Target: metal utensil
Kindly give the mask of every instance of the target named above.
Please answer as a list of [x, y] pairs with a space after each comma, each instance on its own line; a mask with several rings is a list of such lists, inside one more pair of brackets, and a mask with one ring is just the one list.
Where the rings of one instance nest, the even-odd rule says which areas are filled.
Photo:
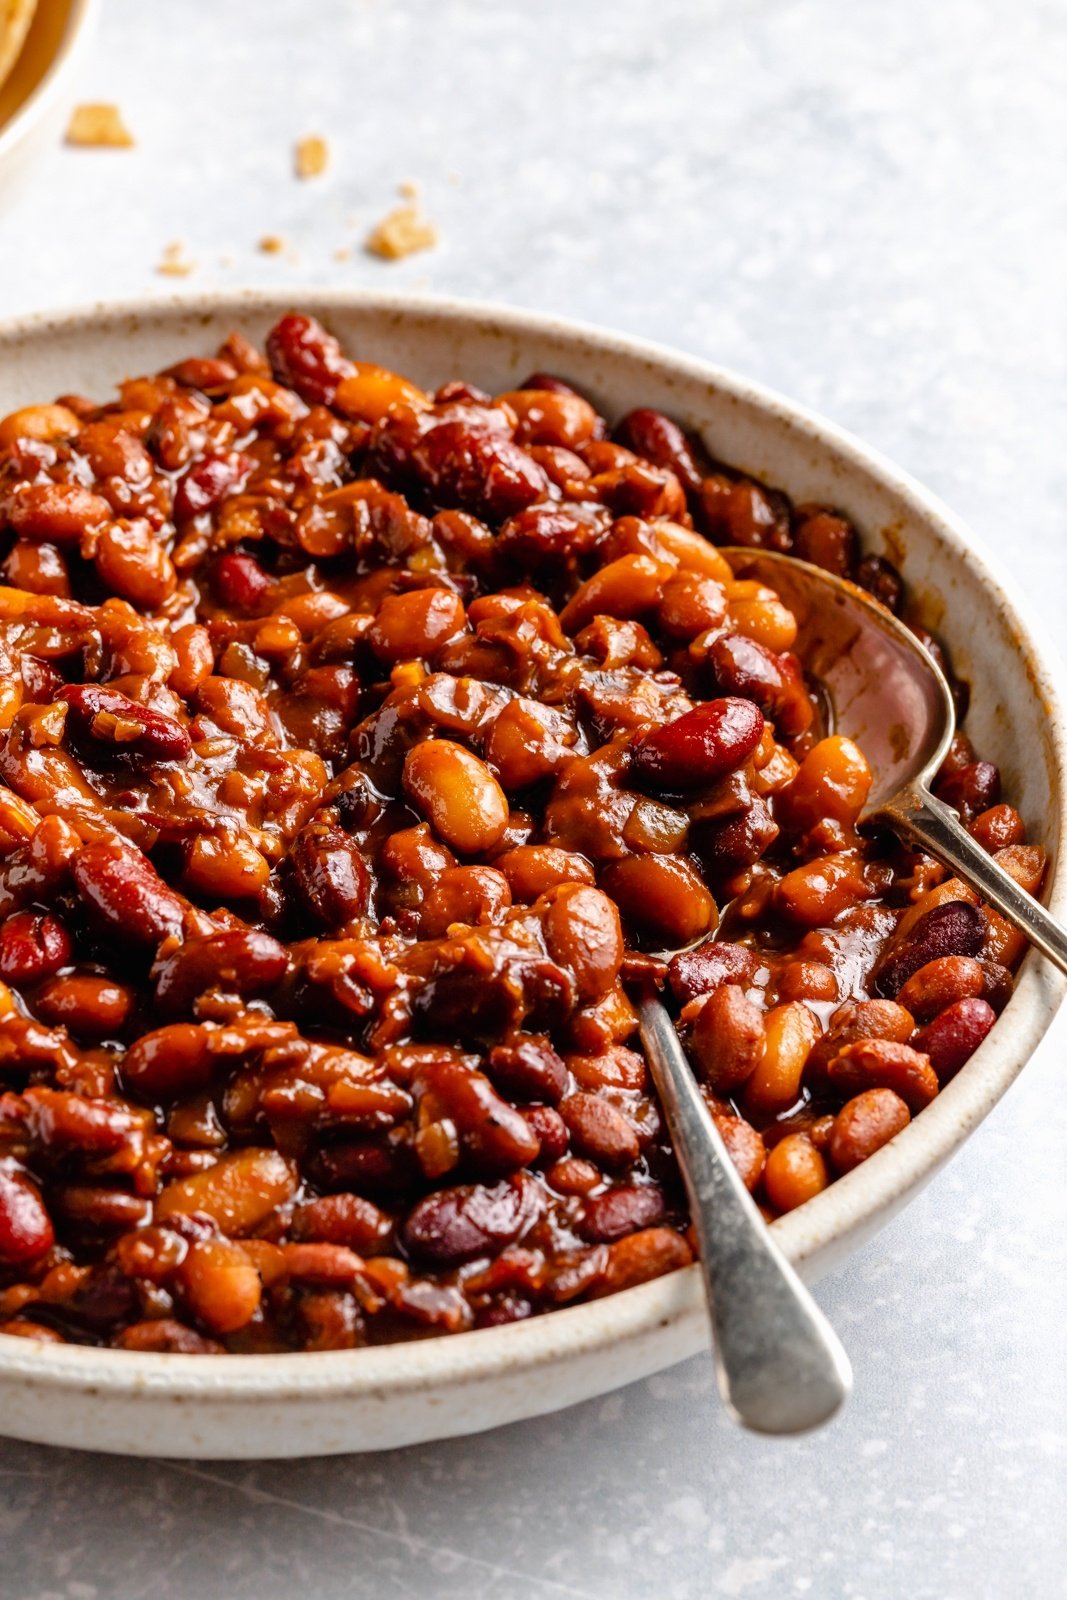
[[[860, 823], [881, 823], [918, 842], [952, 869], [1056, 964], [1067, 972], [1067, 932], [974, 841], [953, 810], [933, 795], [931, 786], [955, 734], [955, 707], [948, 684], [931, 656], [905, 625], [855, 586], [793, 556], [730, 547], [721, 551], [737, 576], [755, 579], [774, 589], [798, 619], [797, 653], [827, 695], [836, 730], [857, 740], [875, 775]], [[701, 1097], [669, 1014], [659, 1000], [647, 995], [638, 1002], [641, 1035], [681, 1168], [700, 1245], [720, 1393], [735, 1419], [756, 1431], [778, 1435], [805, 1431], [830, 1419], [850, 1392], [851, 1372], [846, 1355], [825, 1318], [780, 1252], [729, 1158], [726, 1147]]]

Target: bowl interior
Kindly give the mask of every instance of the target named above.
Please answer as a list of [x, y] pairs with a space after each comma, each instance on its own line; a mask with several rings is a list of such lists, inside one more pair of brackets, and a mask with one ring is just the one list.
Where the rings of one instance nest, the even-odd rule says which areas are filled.
[[[1031, 835], [1050, 851], [1049, 902], [1062, 915], [1067, 909], [1067, 875], [1061, 867], [1067, 750], [1055, 662], [1005, 585], [975, 554], [964, 531], [931, 496], [857, 442], [781, 399], [726, 373], [665, 350], [538, 316], [455, 303], [311, 292], [290, 297], [275, 292], [147, 304], [32, 319], [0, 329], [0, 412], [76, 390], [103, 399], [123, 376], [154, 370], [191, 352], [209, 353], [235, 327], [257, 340], [292, 302], [324, 319], [354, 356], [392, 366], [431, 387], [460, 375], [493, 392], [512, 386], [537, 367], [572, 380], [611, 418], [638, 404], [658, 407], [701, 434], [712, 455], [785, 489], [798, 502], [820, 500], [854, 518], [868, 551], [885, 554], [902, 568], [922, 620], [946, 641], [958, 674], [973, 685], [967, 727], [981, 754], [999, 763], [1006, 795], [1022, 810]], [[525, 1324], [418, 1344], [322, 1356], [230, 1357], [224, 1362], [48, 1347], [17, 1352], [20, 1370], [50, 1371], [58, 1382], [128, 1386], [131, 1379], [180, 1393], [280, 1394], [444, 1384], [588, 1357], [629, 1340], [644, 1352], [623, 1376], [585, 1385], [590, 1394], [677, 1358], [705, 1339], [695, 1268], [687, 1273]], [[1028, 956], [1007, 1012], [965, 1070], [907, 1130], [874, 1158], [774, 1227], [782, 1246], [809, 1279], [844, 1256], [893, 1214], [956, 1148], [1008, 1087], [1049, 1024], [1065, 985], [1046, 964]], [[492, 1420], [547, 1410], [528, 1398]], [[0, 1351], [0, 1371], [15, 1355]]]

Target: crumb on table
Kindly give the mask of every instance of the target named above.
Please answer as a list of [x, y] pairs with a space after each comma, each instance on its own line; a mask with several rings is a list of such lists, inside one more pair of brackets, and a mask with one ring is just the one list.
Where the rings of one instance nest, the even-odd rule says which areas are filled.
[[160, 260], [156, 267], [156, 272], [163, 276], [184, 277], [190, 275], [196, 265], [185, 256], [183, 243], [176, 241], [168, 244], [164, 247]]
[[298, 178], [306, 179], [321, 175], [327, 167], [329, 158], [329, 149], [325, 139], [316, 135], [309, 135], [297, 141], [294, 154], [295, 170]]
[[386, 216], [370, 233], [365, 242], [366, 251], [387, 260], [400, 259], [418, 251], [433, 248], [438, 242], [437, 230], [419, 214], [418, 207], [412, 204], [397, 208]]
[[135, 141], [125, 124], [118, 106], [110, 103], [84, 103], [73, 108], [66, 130], [65, 142], [70, 145], [85, 147], [127, 148], [134, 146]]
[[282, 253], [285, 247], [285, 240], [277, 235], [269, 234], [261, 237], [258, 243], [258, 248], [261, 253], [273, 255]]

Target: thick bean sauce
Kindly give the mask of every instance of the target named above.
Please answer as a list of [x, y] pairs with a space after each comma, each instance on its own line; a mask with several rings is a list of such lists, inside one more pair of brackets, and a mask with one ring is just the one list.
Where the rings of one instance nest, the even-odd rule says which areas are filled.
[[[672, 993], [700, 1086], [742, 1175], [769, 1216], [793, 1209], [886, 1144], [961, 1069], [1010, 995], [1019, 937], [927, 856], [855, 830], [871, 777], [861, 749], [822, 730], [818, 693], [795, 655], [795, 620], [773, 590], [734, 578], [716, 543], [796, 552], [901, 608], [903, 582], [834, 508], [804, 505], [716, 463], [667, 416], [638, 408], [612, 427], [565, 381], [544, 373], [495, 398], [457, 381], [434, 393], [346, 353], [312, 319], [291, 314], [270, 333], [265, 356], [235, 335], [219, 351], [125, 383], [111, 405], [69, 395], [0, 421], [0, 1329], [7, 1334], [175, 1352], [333, 1349], [504, 1323], [643, 1282], [692, 1259], [683, 1194], [635, 1032], [634, 985], [659, 981]], [[1032, 891], [1045, 868], [991, 767], [959, 735], [939, 782], [978, 840]]]

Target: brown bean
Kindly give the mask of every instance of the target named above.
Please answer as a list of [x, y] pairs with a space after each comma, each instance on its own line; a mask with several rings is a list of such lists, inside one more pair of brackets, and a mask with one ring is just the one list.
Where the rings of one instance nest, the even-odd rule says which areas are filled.
[[405, 790], [445, 844], [465, 855], [493, 850], [506, 832], [509, 814], [507, 799], [486, 764], [463, 746], [447, 739], [428, 739], [414, 746], [405, 759], [403, 778]]
[[869, 1039], [857, 1041], [844, 1047], [829, 1063], [827, 1073], [833, 1087], [848, 1097], [872, 1088], [890, 1089], [900, 1097], [912, 1112], [917, 1112], [932, 1101], [938, 1092], [938, 1078], [926, 1054], [904, 1043]]
[[849, 1101], [835, 1117], [829, 1147], [830, 1159], [837, 1172], [844, 1174], [854, 1169], [903, 1130], [910, 1122], [910, 1111], [900, 1096], [888, 1088], [873, 1088], [864, 1091]]
[[640, 1147], [637, 1135], [630, 1123], [618, 1108], [596, 1094], [579, 1091], [564, 1098], [560, 1105], [560, 1112], [570, 1131], [573, 1144], [580, 1154], [611, 1168], [629, 1165], [639, 1157]]
[[156, 1216], [159, 1221], [178, 1216], [202, 1213], [209, 1217], [227, 1234], [237, 1236], [254, 1232], [276, 1209], [294, 1196], [298, 1180], [292, 1164], [272, 1149], [245, 1149], [226, 1154], [206, 1170], [166, 1185], [156, 1203]]
[[546, 896], [543, 923], [546, 943], [552, 959], [573, 973], [580, 999], [586, 1003], [598, 1000], [612, 988], [620, 970], [624, 948], [618, 912], [612, 901], [600, 890], [579, 884], [564, 884]]
[[936, 958], [916, 970], [898, 992], [898, 1001], [920, 1022], [924, 1022], [958, 1000], [984, 995], [986, 976], [979, 962], [972, 957], [951, 955]]
[[179, 1271], [186, 1300], [196, 1319], [213, 1333], [223, 1335], [232, 1333], [247, 1325], [259, 1308], [262, 1288], [258, 1273], [239, 1245], [224, 1239], [202, 1239], [191, 1245]]
[[714, 900], [695, 868], [682, 858], [670, 855], [647, 854], [627, 857], [608, 866], [601, 875], [602, 886], [616, 903], [625, 918], [658, 944], [669, 947], [686, 946], [714, 929], [718, 915]]
[[691, 1048], [702, 1076], [717, 1093], [726, 1094], [741, 1086], [751, 1077], [762, 1056], [766, 1037], [762, 1013], [735, 985], [727, 983], [713, 991], [698, 1014], [693, 1026]]

